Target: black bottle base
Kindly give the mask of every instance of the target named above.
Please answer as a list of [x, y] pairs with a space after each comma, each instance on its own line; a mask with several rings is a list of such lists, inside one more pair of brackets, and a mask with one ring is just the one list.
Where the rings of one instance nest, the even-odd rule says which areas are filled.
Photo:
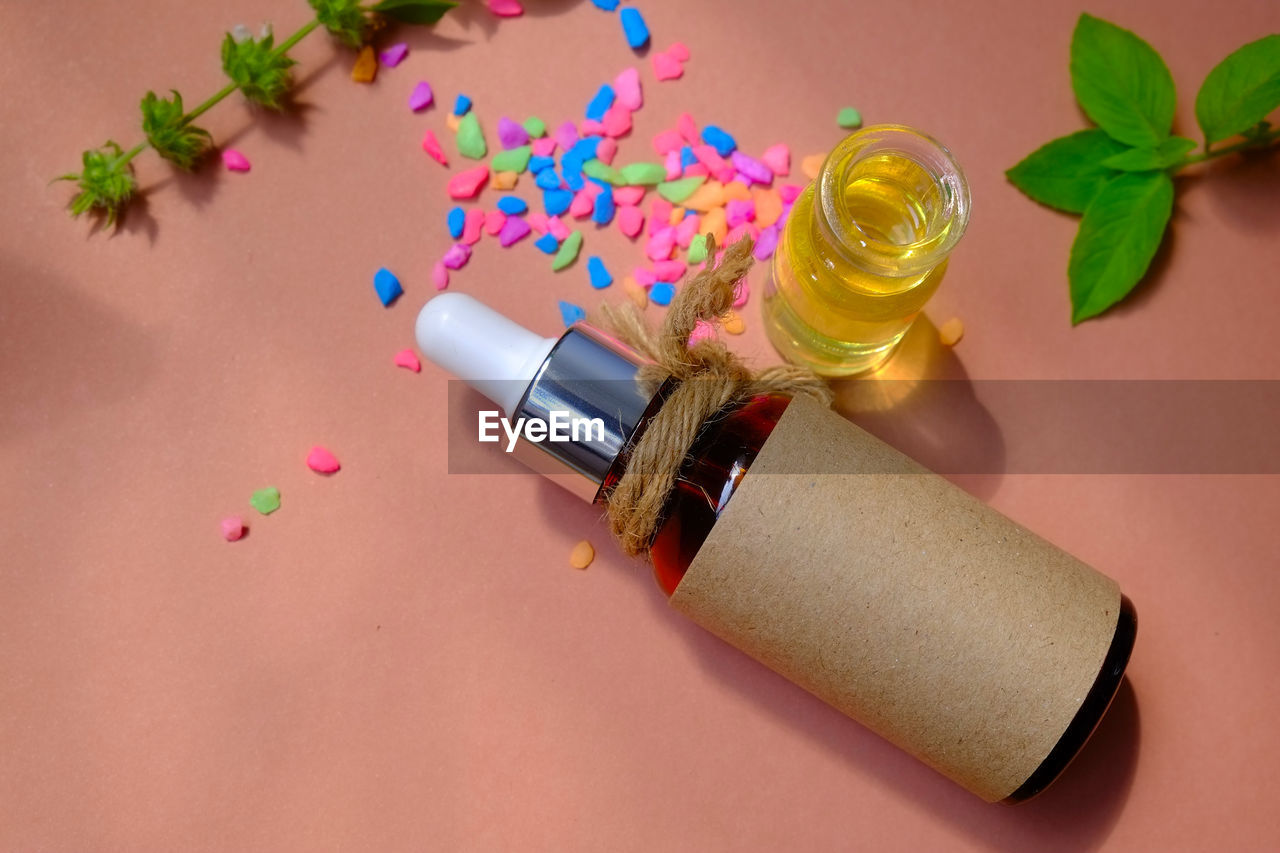
[[1065, 769], [1089, 739], [1109, 707], [1119, 688], [1135, 642], [1137, 623], [1136, 613], [1130, 600], [1122, 595], [1115, 634], [1098, 676], [1076, 715], [1051, 752], [1026, 781], [1002, 802], [1010, 804], [1025, 802], [1047, 788]]

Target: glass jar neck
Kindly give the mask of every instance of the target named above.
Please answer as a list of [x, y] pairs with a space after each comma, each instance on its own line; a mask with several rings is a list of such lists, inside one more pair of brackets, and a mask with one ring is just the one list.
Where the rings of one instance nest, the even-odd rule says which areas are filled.
[[968, 222], [970, 199], [964, 174], [948, 150], [926, 134], [900, 125], [878, 125], [865, 128], [847, 137], [830, 153], [817, 179], [813, 196], [813, 224], [832, 252], [869, 274], [893, 278], [920, 276], [944, 261], [964, 232]]

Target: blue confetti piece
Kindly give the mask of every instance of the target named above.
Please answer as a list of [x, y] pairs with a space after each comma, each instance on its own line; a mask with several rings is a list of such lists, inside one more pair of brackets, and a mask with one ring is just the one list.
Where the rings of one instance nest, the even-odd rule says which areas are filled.
[[512, 196], [508, 195], [503, 197], [498, 200], [497, 205], [498, 209], [508, 216], [518, 215], [526, 212], [528, 208], [526, 202], [518, 196]]
[[[592, 220], [596, 223], [602, 225], [608, 225], [612, 220], [615, 214], [616, 206], [611, 188], [607, 188], [596, 197], [592, 214]], [[592, 182], [599, 183], [597, 180]]]
[[564, 301], [559, 301], [559, 309], [563, 323], [567, 327], [571, 326], [575, 323], [586, 319], [586, 311], [581, 307], [575, 304]]
[[584, 137], [576, 141], [570, 150], [566, 153], [562, 159], [570, 157], [581, 162], [596, 158], [598, 150], [602, 137], [593, 135]]
[[465, 211], [460, 207], [455, 206], [447, 213], [447, 224], [449, 232], [452, 238], [456, 240], [462, 236], [465, 224]]
[[598, 8], [602, 10], [611, 12], [617, 9], [620, 0], [592, 0], [593, 4]]
[[388, 306], [404, 293], [400, 283], [395, 275], [385, 268], [381, 268], [375, 273], [373, 282], [375, 290], [382, 304]]
[[534, 156], [529, 160], [528, 169], [536, 175], [536, 174], [555, 165], [555, 159], [549, 156]]
[[682, 170], [698, 162], [695, 154], [690, 146], [686, 145], [680, 149], [681, 165]]
[[638, 9], [629, 6], [623, 8], [620, 12], [620, 19], [627, 43], [633, 49], [640, 49], [650, 41], [650, 32], [644, 19]]
[[675, 288], [674, 284], [666, 282], [656, 282], [649, 288], [649, 299], [656, 304], [662, 306], [668, 306], [675, 294]]
[[713, 147], [722, 158], [730, 156], [736, 148], [736, 142], [732, 136], [717, 126], [709, 125], [702, 130], [701, 135], [703, 142]]
[[545, 212], [549, 215], [557, 216], [567, 211], [572, 203], [573, 196], [573, 192], [567, 190], [554, 189], [544, 191], [543, 198]]
[[564, 181], [570, 190], [577, 191], [581, 190], [585, 185], [585, 180], [580, 165], [572, 171], [565, 169]]
[[548, 232], [535, 241], [534, 246], [546, 254], [551, 255], [555, 254], [559, 247], [559, 244], [554, 235]]
[[548, 168], [538, 172], [535, 177], [535, 183], [538, 188], [545, 190], [552, 190], [560, 188], [560, 179], [553, 168]]
[[609, 287], [613, 282], [613, 278], [605, 266], [601, 258], [594, 256], [590, 256], [587, 262], [587, 269], [590, 279], [591, 286], [596, 289], [603, 289]]
[[454, 115], [459, 116], [465, 115], [470, 109], [472, 104], [472, 100], [464, 94], [459, 94], [456, 99], [453, 111]]
[[597, 122], [602, 120], [606, 111], [611, 107], [615, 99], [615, 91], [608, 83], [602, 85], [596, 94], [588, 104], [585, 111], [586, 118]]

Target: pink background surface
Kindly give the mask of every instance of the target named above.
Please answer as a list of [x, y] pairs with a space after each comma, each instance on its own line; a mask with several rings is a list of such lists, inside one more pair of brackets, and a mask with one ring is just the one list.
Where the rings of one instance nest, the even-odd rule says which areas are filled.
[[[583, 2], [536, 2], [522, 19], [498, 22], [473, 5], [430, 32], [406, 30], [410, 58], [366, 87], [348, 80], [350, 57], [316, 34], [297, 49], [300, 111], [257, 118], [235, 99], [210, 112], [205, 125], [252, 159], [252, 173], [175, 176], [149, 152], [137, 159], [147, 200], [114, 236], [66, 219], [67, 186], [47, 184], [103, 138], [136, 141], [135, 104], [145, 89], [181, 88], [190, 105], [221, 86], [216, 43], [230, 25], [273, 20], [283, 35], [306, 19], [302, 0], [62, 2], [2, 5], [0, 273], [0, 850], [504, 849], [1257, 850], [1280, 848], [1277, 607], [1280, 587], [1274, 531], [1280, 488], [1277, 476], [994, 475], [961, 480], [984, 499], [1118, 579], [1138, 607], [1141, 629], [1128, 683], [1092, 745], [1055, 789], [1024, 807], [988, 806], [669, 611], [643, 567], [614, 553], [598, 511], [532, 477], [450, 476], [445, 472], [445, 376], [430, 366], [417, 376], [391, 366], [431, 288], [427, 271], [446, 246], [444, 171], [417, 148], [424, 126], [445, 134], [443, 108], [412, 116], [403, 105], [415, 80], [429, 78], [446, 110], [458, 90], [471, 94], [492, 138], [498, 115], [576, 118], [598, 85], [634, 61], [614, 18]], [[656, 85], [645, 61], [647, 103], [619, 162], [645, 157], [648, 137], [684, 110], [730, 129], [749, 152], [785, 140], [799, 157], [835, 143], [837, 107], [929, 130], [952, 148], [971, 180], [975, 215], [929, 315], [963, 317], [969, 332], [953, 355], [926, 351], [929, 375], [975, 378], [1280, 378], [1276, 336], [1280, 161], [1274, 156], [1180, 181], [1173, 236], [1153, 278], [1124, 308], [1072, 330], [1064, 270], [1076, 220], [1032, 205], [1004, 181], [1002, 171], [1045, 140], [1082, 127], [1066, 71], [1076, 3], [903, 3], [642, 2], [659, 49], [680, 38], [693, 52], [683, 81]], [[1193, 92], [1210, 67], [1238, 45], [1280, 27], [1272, 0], [1172, 4], [1098, 1], [1088, 10], [1136, 29], [1164, 53], [1179, 84], [1179, 129], [1193, 135]], [[454, 283], [547, 335], [558, 330], [557, 298], [597, 305], [582, 263], [557, 277], [529, 243], [505, 253], [488, 240]], [[392, 310], [378, 306], [369, 279], [382, 264], [399, 272], [408, 293]], [[640, 254], [613, 230], [587, 242], [619, 271]], [[328, 444], [345, 468], [326, 480], [301, 464], [311, 443]], [[282, 489], [284, 507], [269, 519], [250, 514], [249, 492], [270, 483]], [[221, 542], [217, 519], [240, 511], [252, 527], [243, 543]], [[753, 301], [740, 351], [769, 359]], [[569, 547], [585, 536], [600, 553], [586, 573], [567, 568]], [[1017, 435], [1017, 413], [1003, 413], [996, 434]]]

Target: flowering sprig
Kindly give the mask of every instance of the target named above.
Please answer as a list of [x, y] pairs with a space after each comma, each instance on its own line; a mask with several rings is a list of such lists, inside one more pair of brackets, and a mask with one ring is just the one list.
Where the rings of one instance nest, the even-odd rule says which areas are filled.
[[307, 0], [315, 17], [277, 45], [269, 29], [258, 38], [228, 33], [221, 44], [222, 68], [231, 82], [188, 112], [178, 91], [171, 90], [171, 98], [162, 98], [149, 90], [140, 103], [144, 140], [126, 151], [113, 140], [82, 153], [82, 170], [55, 178], [75, 182], [78, 190], [68, 206], [73, 218], [89, 212], [100, 214], [109, 226], [117, 223], [126, 206], [137, 193], [137, 182], [131, 160], [148, 147], [182, 170], [194, 170], [213, 143], [210, 133], [192, 122], [235, 91], [240, 91], [250, 102], [272, 110], [284, 109], [293, 84], [291, 69], [296, 63], [286, 52], [317, 28], [325, 28], [338, 42], [353, 48], [361, 46], [377, 20], [383, 17], [410, 24], [433, 24], [458, 3], [454, 0], [386, 0], [367, 6], [356, 0]]

